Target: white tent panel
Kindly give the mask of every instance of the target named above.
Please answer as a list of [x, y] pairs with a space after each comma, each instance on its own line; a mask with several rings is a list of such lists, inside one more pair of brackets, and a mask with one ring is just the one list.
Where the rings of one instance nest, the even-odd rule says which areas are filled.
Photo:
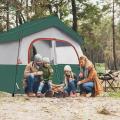
[[0, 64], [16, 64], [17, 60], [18, 49], [19, 43], [17, 42], [10, 42], [8, 43], [1, 43], [0, 46]]
[[66, 47], [57, 47], [56, 50], [57, 60], [57, 64], [79, 64], [77, 55], [73, 47], [72, 46], [68, 46]]
[[41, 54], [43, 57], [45, 56], [50, 58], [51, 56], [51, 49], [49, 45], [48, 43], [47, 45], [47, 43], [43, 41], [38, 41], [40, 42], [35, 42], [34, 45], [37, 51], [37, 53]]

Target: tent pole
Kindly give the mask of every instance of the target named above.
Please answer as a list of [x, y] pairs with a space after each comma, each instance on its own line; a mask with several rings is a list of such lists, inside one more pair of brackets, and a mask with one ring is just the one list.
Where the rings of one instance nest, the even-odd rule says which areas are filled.
[[53, 54], [54, 64], [55, 66], [57, 64], [57, 60], [56, 49], [56, 41], [54, 40], [52, 40], [52, 50]]
[[15, 95], [15, 91], [16, 85], [19, 87], [17, 83], [16, 84], [17, 79], [18, 69], [19, 63], [18, 62], [20, 50], [21, 40], [19, 38], [18, 50], [17, 57], [15, 70], [15, 74], [14, 85], [12, 95], [13, 98]]

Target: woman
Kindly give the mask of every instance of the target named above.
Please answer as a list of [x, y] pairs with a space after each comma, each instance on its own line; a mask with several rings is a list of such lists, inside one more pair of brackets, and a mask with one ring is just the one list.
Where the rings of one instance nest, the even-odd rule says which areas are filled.
[[76, 96], [76, 87], [75, 83], [76, 83], [75, 75], [72, 71], [71, 67], [68, 65], [67, 64], [64, 68], [64, 81], [65, 87], [64, 88], [64, 92], [72, 97]]
[[100, 81], [97, 76], [97, 73], [94, 67], [94, 66], [90, 60], [87, 60], [89, 59], [85, 56], [82, 56], [79, 58], [80, 68], [81, 71], [79, 75], [79, 80], [78, 84], [80, 87], [80, 94], [83, 96], [87, 96], [87, 97], [99, 95], [101, 92], [102, 94], [103, 88], [101, 84]]

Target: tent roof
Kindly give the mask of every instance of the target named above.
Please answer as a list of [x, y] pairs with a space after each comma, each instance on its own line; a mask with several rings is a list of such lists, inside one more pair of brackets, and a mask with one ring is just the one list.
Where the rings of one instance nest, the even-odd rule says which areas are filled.
[[21, 39], [32, 34], [40, 31], [46, 29], [53, 27], [54, 27], [62, 31], [66, 34], [72, 38], [77, 42], [80, 44], [82, 43], [82, 37], [79, 36], [78, 33], [77, 33], [70, 28], [66, 26], [63, 22], [61, 22], [59, 18], [55, 16], [50, 16], [40, 19], [38, 19], [33, 21], [27, 22], [22, 25], [21, 25], [18, 27], [12, 29], [7, 32], [4, 32], [0, 33], [0, 42], [4, 42], [19, 41], [19, 39]]

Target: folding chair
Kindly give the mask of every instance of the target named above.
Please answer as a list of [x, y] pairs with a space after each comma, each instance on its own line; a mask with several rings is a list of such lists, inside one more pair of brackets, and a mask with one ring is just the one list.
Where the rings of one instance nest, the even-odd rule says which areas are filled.
[[[104, 85], [105, 91], [106, 92], [107, 91], [107, 87], [109, 85], [110, 88], [115, 91], [114, 86], [113, 88], [113, 83], [115, 80], [113, 76], [111, 71], [107, 72], [106, 71], [105, 63], [95, 63], [95, 67], [98, 75], [100, 77], [98, 78], [102, 80], [102, 84], [103, 82], [105, 86]], [[108, 83], [108, 85], [106, 84]]]

